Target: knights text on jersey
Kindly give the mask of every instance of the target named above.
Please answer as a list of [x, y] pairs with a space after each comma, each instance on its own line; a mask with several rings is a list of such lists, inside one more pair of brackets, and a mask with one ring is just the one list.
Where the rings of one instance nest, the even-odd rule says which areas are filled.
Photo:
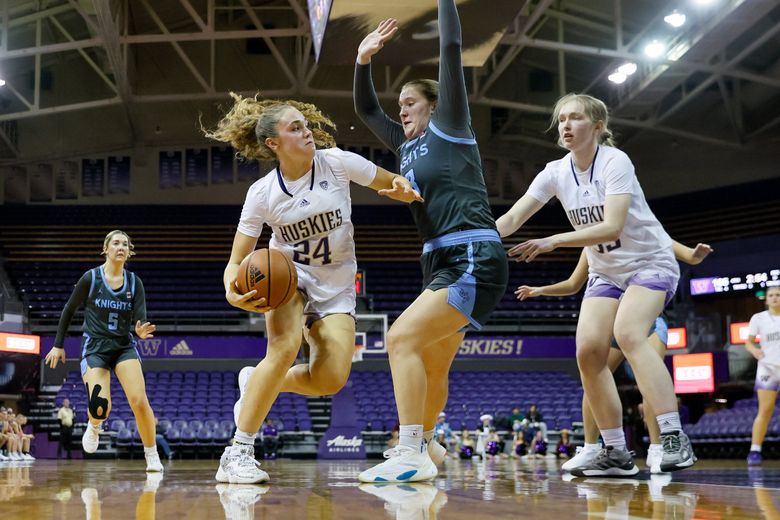
[[631, 200], [625, 224], [617, 241], [585, 248], [591, 272], [615, 279], [619, 279], [650, 266], [679, 277], [679, 268], [673, 254], [672, 241], [649, 207], [635, 174], [633, 165], [627, 155], [616, 148], [602, 145], [598, 147], [592, 167], [584, 172], [577, 172], [570, 153], [560, 160], [548, 163], [544, 170], [531, 183], [527, 193], [544, 204], [554, 197], [559, 199], [573, 228], [577, 230], [590, 227], [605, 221], [604, 204], [607, 195], [630, 194]]
[[401, 163], [401, 172], [424, 198], [425, 203], [413, 203], [410, 207], [421, 236], [424, 241], [458, 230], [469, 229], [495, 229], [496, 225], [489, 204], [482, 169], [480, 156], [476, 140], [451, 136], [440, 131], [432, 120], [423, 134], [417, 138], [403, 144], [400, 149]]
[[121, 344], [129, 344], [134, 326], [134, 309], [137, 279], [135, 273], [124, 270], [124, 285], [115, 291], [111, 288], [105, 278], [101, 266], [91, 269], [91, 284], [85, 307], [83, 333], [92, 338], [116, 339]]

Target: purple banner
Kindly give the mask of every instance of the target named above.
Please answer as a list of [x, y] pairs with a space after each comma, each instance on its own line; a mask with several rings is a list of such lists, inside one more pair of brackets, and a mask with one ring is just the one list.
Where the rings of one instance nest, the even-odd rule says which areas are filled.
[[576, 350], [574, 336], [533, 336], [529, 337], [509, 336], [473, 336], [465, 338], [458, 350], [457, 357], [462, 358], [574, 358]]
[[[156, 336], [152, 338], [137, 339], [137, 351], [142, 359], [187, 359], [244, 358], [259, 359], [265, 356], [268, 339], [250, 336]], [[66, 357], [70, 359], [80, 359], [80, 350], [81, 336], [74, 336], [65, 338], [65, 345]], [[54, 340], [54, 336], [41, 336], [41, 352], [44, 356], [50, 350]]]
[[[576, 350], [574, 336], [475, 336], [466, 336], [459, 349], [456, 358], [501, 358], [505, 359], [534, 358], [574, 358]], [[387, 353], [373, 353], [369, 347], [372, 343], [368, 341], [369, 345], [364, 352], [364, 358], [378, 358], [387, 357]]]
[[365, 459], [365, 447], [361, 432], [362, 428], [358, 421], [354, 391], [350, 382], [332, 397], [331, 410], [331, 422], [329, 428], [320, 439], [318, 451], [318, 459]]
[[[137, 349], [142, 358], [191, 358], [222, 359], [245, 358], [259, 359], [265, 356], [268, 339], [251, 336], [156, 336], [143, 340], [137, 339]], [[457, 354], [458, 358], [500, 358], [507, 359], [530, 358], [575, 358], [575, 336], [469, 336], [462, 343]], [[81, 336], [70, 336], [65, 339], [66, 355], [70, 358], [79, 358]], [[53, 344], [54, 336], [41, 336], [41, 354], [45, 355]], [[374, 353], [367, 347], [373, 343], [369, 340], [363, 358], [387, 358], [387, 353]]]

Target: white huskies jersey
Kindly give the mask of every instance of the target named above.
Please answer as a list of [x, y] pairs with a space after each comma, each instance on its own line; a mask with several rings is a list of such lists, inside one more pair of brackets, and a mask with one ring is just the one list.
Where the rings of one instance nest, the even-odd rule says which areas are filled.
[[766, 364], [780, 365], [780, 316], [771, 315], [768, 311], [763, 311], [752, 316], [749, 326], [749, 336], [760, 336], [760, 347], [765, 356], [758, 362]]
[[528, 193], [537, 200], [546, 203], [553, 197], [558, 197], [572, 226], [577, 230], [587, 228], [604, 221], [604, 204], [607, 195], [630, 194], [631, 200], [626, 221], [620, 236], [616, 242], [585, 247], [590, 272], [621, 285], [635, 272], [649, 267], [679, 278], [679, 268], [673, 254], [672, 241], [649, 207], [635, 173], [634, 167], [627, 155], [618, 149], [610, 146], [599, 146], [592, 167], [585, 172], [576, 172], [571, 152], [559, 160], [548, 163], [544, 170], [531, 183]]
[[350, 181], [366, 186], [373, 182], [377, 170], [374, 164], [358, 155], [335, 148], [316, 150], [312, 170], [296, 181], [285, 180], [277, 167], [253, 184], [248, 190], [237, 231], [249, 236], [260, 237], [264, 223], [273, 228], [269, 247], [281, 251], [293, 261], [297, 269], [307, 271], [332, 288], [334, 293], [354, 283], [356, 262], [351, 213]]

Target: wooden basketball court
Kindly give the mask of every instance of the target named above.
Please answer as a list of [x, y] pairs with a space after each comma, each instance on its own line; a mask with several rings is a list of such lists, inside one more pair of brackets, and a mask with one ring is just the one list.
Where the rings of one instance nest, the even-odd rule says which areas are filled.
[[292, 460], [281, 459], [262, 464], [273, 480], [264, 486], [218, 484], [214, 479], [216, 460], [177, 460], [166, 464], [165, 475], [146, 477], [143, 460], [36, 461], [32, 464], [6, 463], [0, 467], [0, 517], [11, 519], [186, 519], [364, 519], [379, 520], [385, 518], [410, 519], [556, 518], [661, 519], [780, 519], [780, 461], [769, 461], [760, 468], [748, 468], [743, 461], [701, 461], [692, 469], [670, 475], [651, 476], [643, 472], [638, 479], [563, 479], [556, 460], [506, 460], [472, 461], [448, 460], [433, 483], [394, 485], [358, 484], [356, 474], [372, 462]]

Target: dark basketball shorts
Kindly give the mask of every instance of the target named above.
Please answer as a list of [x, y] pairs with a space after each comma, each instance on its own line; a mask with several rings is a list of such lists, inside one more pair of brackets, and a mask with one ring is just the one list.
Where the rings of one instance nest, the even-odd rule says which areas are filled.
[[88, 368], [104, 368], [110, 370], [114, 370], [117, 364], [128, 359], [141, 359], [135, 347], [136, 343], [133, 341], [126, 345], [120, 345], [116, 340], [110, 339], [96, 339], [85, 335], [82, 337], [81, 348], [82, 353], [80, 367], [82, 376], [85, 374]]
[[508, 264], [506, 254], [497, 232], [493, 230], [467, 230], [453, 233], [425, 242], [422, 255], [420, 260], [423, 274], [423, 289], [429, 289], [433, 291], [444, 288], [448, 289], [448, 303], [461, 312], [475, 329], [481, 329], [506, 292], [508, 280]]

